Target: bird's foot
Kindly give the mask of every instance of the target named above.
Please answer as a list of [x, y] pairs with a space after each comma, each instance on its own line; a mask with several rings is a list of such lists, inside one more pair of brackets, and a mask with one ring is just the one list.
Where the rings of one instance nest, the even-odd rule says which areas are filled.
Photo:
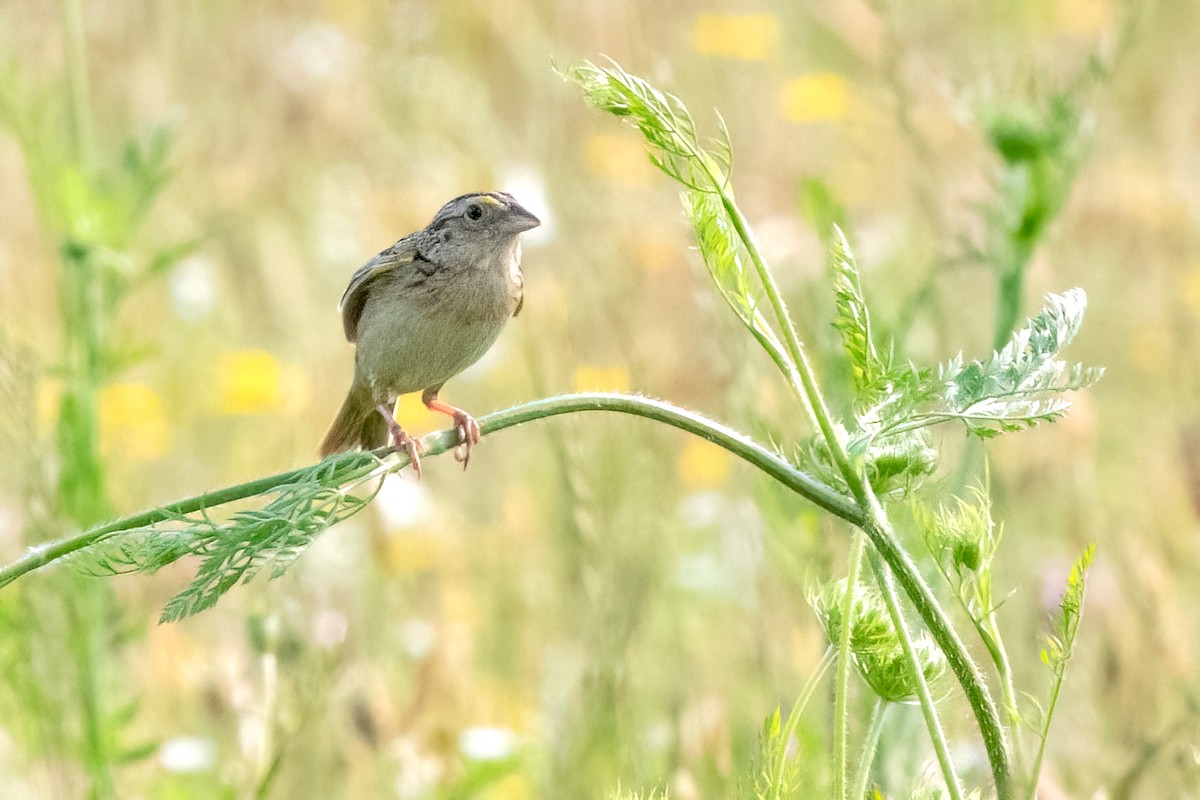
[[382, 404], [378, 407], [379, 413], [385, 418], [392, 448], [398, 452], [405, 452], [408, 456], [413, 470], [419, 481], [422, 474], [420, 458], [423, 448], [419, 440], [406, 433], [397, 422], [388, 406]]
[[460, 441], [459, 445], [455, 448], [454, 458], [462, 464], [465, 472], [468, 465], [471, 451], [481, 438], [481, 430], [478, 421], [468, 413], [459, 409], [455, 409], [454, 418]]
[[452, 417], [459, 437], [459, 444], [455, 449], [454, 456], [456, 460], [463, 464], [463, 470], [467, 468], [472, 448], [479, 443], [481, 436], [481, 430], [478, 421], [466, 411], [439, 401], [435, 392], [427, 390], [422, 397], [423, 402], [431, 410]]

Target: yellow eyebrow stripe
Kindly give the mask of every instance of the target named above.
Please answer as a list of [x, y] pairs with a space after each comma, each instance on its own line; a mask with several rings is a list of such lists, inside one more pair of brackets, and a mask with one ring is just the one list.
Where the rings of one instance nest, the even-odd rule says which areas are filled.
[[479, 202], [486, 204], [497, 206], [499, 206], [503, 204], [497, 199], [489, 195], [481, 195], [476, 198]]

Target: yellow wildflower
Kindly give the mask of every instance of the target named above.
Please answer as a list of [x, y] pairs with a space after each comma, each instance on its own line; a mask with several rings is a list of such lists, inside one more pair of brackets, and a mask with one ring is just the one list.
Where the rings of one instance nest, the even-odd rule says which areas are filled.
[[697, 16], [693, 30], [693, 44], [698, 53], [713, 57], [753, 61], [767, 60], [774, 52], [779, 39], [779, 20], [774, 14], [722, 14], [702, 13]]
[[1111, 27], [1113, 16], [1113, 8], [1107, 0], [1059, 0], [1056, 14], [1058, 27], [1067, 34], [1084, 37], [1092, 37]]
[[652, 173], [652, 167], [644, 150], [637, 138], [622, 134], [606, 134], [592, 134], [585, 144], [585, 156], [588, 166], [595, 174], [623, 185], [639, 185], [647, 182]]
[[218, 367], [219, 406], [221, 412], [227, 414], [254, 414], [278, 410], [282, 404], [282, 372], [279, 362], [268, 352], [257, 350], [244, 350], [227, 353], [220, 358]]
[[576, 392], [595, 391], [606, 391], [625, 392], [629, 391], [630, 381], [628, 370], [622, 366], [610, 366], [582, 365], [576, 368], [574, 384]]
[[697, 437], [690, 437], [680, 454], [678, 461], [678, 470], [681, 482], [686, 488], [696, 490], [713, 489], [725, 483], [730, 469], [728, 452], [712, 443]]
[[843, 119], [847, 112], [849, 100], [849, 89], [846, 80], [836, 73], [812, 73], [797, 77], [785, 84], [781, 91], [780, 100], [784, 116], [792, 122], [801, 123], [824, 121], [835, 121]]
[[101, 391], [99, 401], [101, 451], [106, 455], [119, 454], [127, 458], [146, 461], [161, 458], [169, 451], [171, 436], [161, 398], [151, 387], [139, 383], [122, 383], [105, 386]]

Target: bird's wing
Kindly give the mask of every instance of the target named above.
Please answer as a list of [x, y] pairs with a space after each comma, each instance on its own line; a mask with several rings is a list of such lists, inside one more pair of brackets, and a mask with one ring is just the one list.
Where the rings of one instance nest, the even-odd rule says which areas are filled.
[[350, 342], [356, 342], [358, 323], [367, 299], [371, 282], [380, 275], [411, 264], [417, 255], [417, 248], [411, 236], [397, 241], [393, 246], [381, 252], [358, 269], [353, 275], [339, 305], [346, 339]]

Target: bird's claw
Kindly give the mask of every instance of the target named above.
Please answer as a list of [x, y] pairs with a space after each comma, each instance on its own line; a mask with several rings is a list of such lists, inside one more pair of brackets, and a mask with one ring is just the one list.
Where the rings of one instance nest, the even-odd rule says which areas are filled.
[[463, 411], [457, 409], [454, 418], [459, 439], [459, 445], [455, 448], [454, 455], [455, 459], [461, 463], [465, 472], [469, 463], [471, 451], [481, 438], [481, 430], [478, 422], [475, 418]]
[[403, 452], [409, 456], [411, 466], [418, 480], [422, 477], [421, 458], [420, 458], [423, 448], [419, 440], [409, 435], [389, 415], [388, 422], [388, 428], [393, 450], [397, 452]]

